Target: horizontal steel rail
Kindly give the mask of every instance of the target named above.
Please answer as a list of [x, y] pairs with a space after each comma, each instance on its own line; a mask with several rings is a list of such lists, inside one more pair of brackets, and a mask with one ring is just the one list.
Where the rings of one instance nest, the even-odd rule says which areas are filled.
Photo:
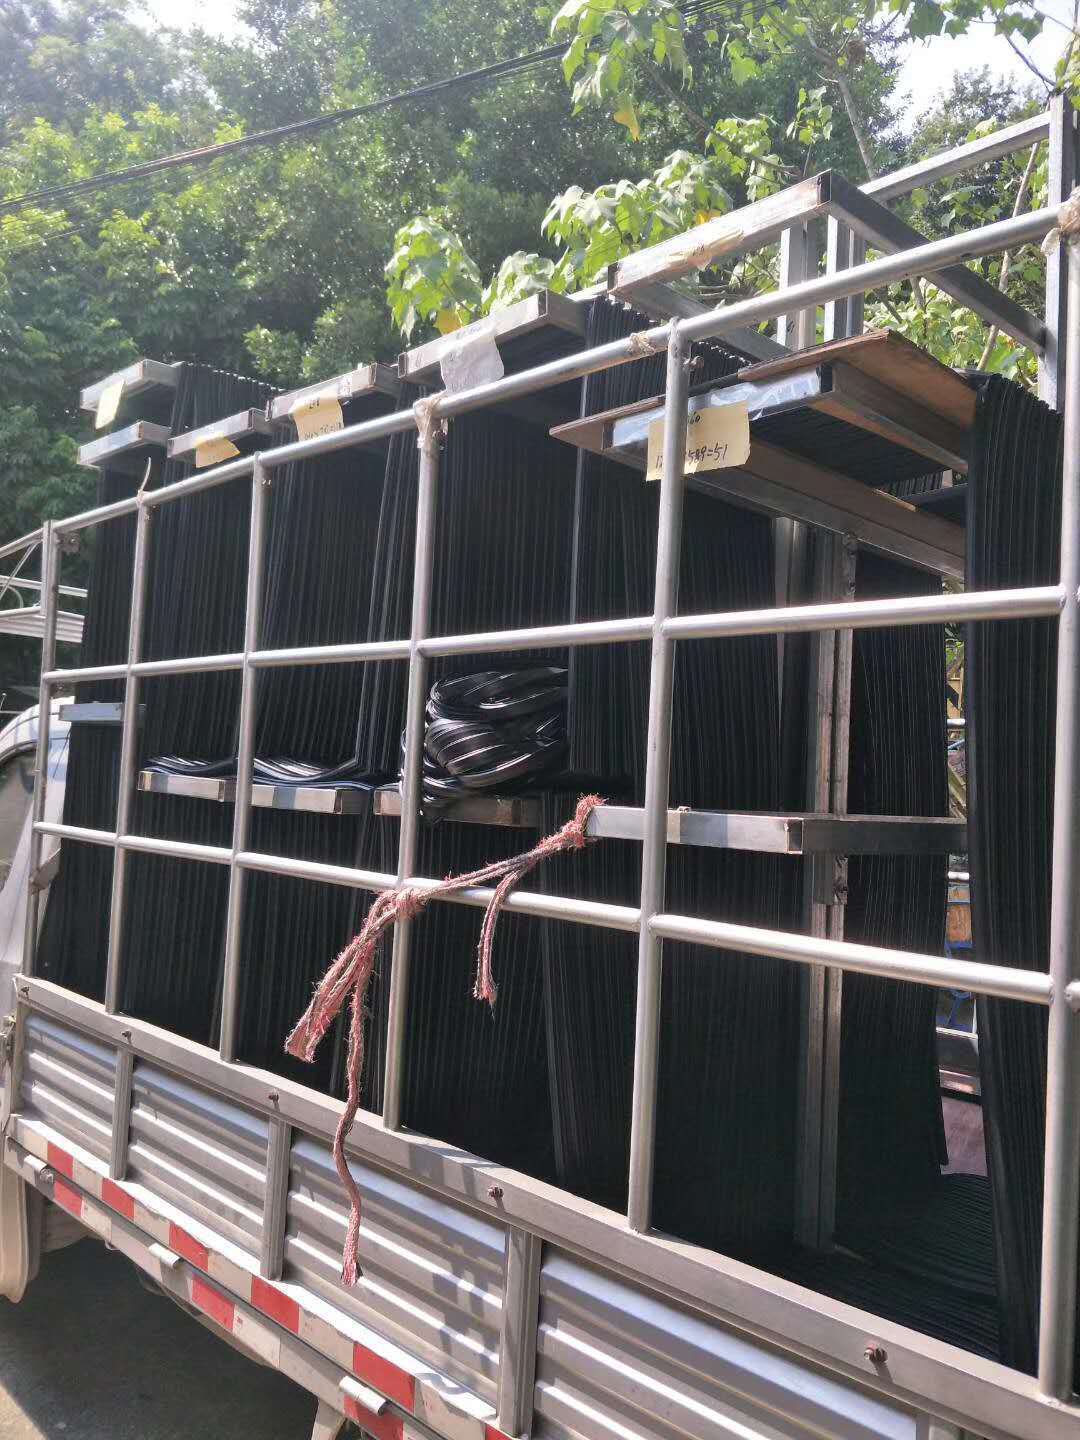
[[[965, 988], [977, 993], [1048, 1005], [1051, 997], [1050, 976], [1045, 973], [829, 940], [793, 932], [737, 925], [680, 915], [660, 914], [649, 925], [662, 938], [808, 963], [825, 964], [841, 969], [943, 987]], [[545, 919], [572, 921], [606, 929], [639, 931], [641, 911], [632, 907], [517, 890], [505, 901], [505, 909]], [[396, 875], [245, 850], [236, 854], [236, 864], [244, 869], [380, 893], [398, 886]], [[130, 835], [116, 837], [111, 833], [42, 821], [34, 827], [41, 834], [191, 860], [228, 865], [233, 852], [224, 847]], [[402, 883], [446, 902], [486, 908], [495, 893], [490, 887], [477, 887], [446, 895], [439, 893], [442, 882], [434, 877], [409, 876]]]
[[650, 928], [664, 938], [744, 953], [771, 956], [803, 964], [825, 964], [842, 970], [946, 988], [953, 987], [1006, 999], [1050, 1005], [1052, 990], [1049, 973], [970, 961], [954, 961], [940, 957], [811, 936], [672, 914], [661, 914], [654, 919]]
[[[1064, 591], [1058, 585], [993, 591], [820, 604], [672, 617], [664, 622], [664, 634], [676, 639], [814, 632], [831, 629], [867, 629], [953, 622], [1050, 617], [1059, 614], [1065, 602]], [[434, 637], [419, 643], [421, 654], [431, 657], [646, 641], [653, 626], [649, 616]], [[256, 668], [409, 659], [409, 640], [285, 648], [251, 653], [250, 662]], [[241, 669], [243, 656], [233, 654], [142, 662], [131, 667], [134, 675], [161, 675]], [[124, 677], [125, 665], [53, 670], [42, 677], [51, 685], [64, 686], [82, 681]]]
[[859, 187], [863, 193], [881, 200], [897, 198], [915, 189], [972, 169], [982, 164], [1046, 140], [1049, 132], [1049, 113], [1045, 112], [999, 129], [990, 134], [865, 182]]
[[15, 540], [7, 542], [0, 546], [0, 558], [25, 550], [33, 548], [41, 543], [43, 536], [43, 528], [38, 529]]

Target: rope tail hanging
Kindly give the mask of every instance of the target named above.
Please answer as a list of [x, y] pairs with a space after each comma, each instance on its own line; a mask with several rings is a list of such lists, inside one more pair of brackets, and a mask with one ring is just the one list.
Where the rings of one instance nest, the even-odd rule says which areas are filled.
[[431, 901], [477, 886], [495, 883], [496, 887], [483, 917], [473, 997], [494, 1006], [497, 991], [492, 972], [492, 946], [499, 913], [516, 885], [543, 861], [563, 851], [585, 847], [587, 822], [593, 810], [604, 803], [597, 795], [580, 797], [572, 819], [529, 851], [444, 880], [422, 890], [404, 884], [381, 893], [372, 904], [360, 930], [336, 958], [316, 988], [312, 1001], [289, 1035], [285, 1047], [288, 1054], [311, 1062], [322, 1038], [346, 1002], [350, 998], [346, 1103], [334, 1137], [333, 1155], [337, 1172], [350, 1199], [350, 1218], [343, 1252], [342, 1279], [351, 1287], [361, 1273], [358, 1255], [362, 1197], [345, 1158], [345, 1142], [359, 1109], [364, 1049], [363, 1027], [366, 999], [380, 937], [391, 924], [413, 917]]

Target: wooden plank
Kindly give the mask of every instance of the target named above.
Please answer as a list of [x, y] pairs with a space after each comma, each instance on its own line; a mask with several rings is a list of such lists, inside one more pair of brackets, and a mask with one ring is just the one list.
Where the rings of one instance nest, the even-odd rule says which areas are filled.
[[776, 238], [791, 224], [816, 218], [826, 212], [828, 204], [827, 171], [797, 183], [775, 194], [714, 219], [617, 262], [608, 269], [608, 290], [621, 298], [632, 298], [636, 287], [669, 280], [706, 267], [722, 256], [756, 249]]
[[194, 453], [200, 445], [214, 438], [221, 438], [234, 441], [256, 436], [268, 436], [274, 432], [263, 410], [250, 408], [193, 430], [173, 437], [168, 441], [167, 452], [169, 458], [181, 458]]
[[494, 311], [483, 319], [402, 353], [398, 360], [398, 375], [414, 383], [433, 383], [441, 380], [440, 368], [442, 359], [446, 353], [474, 336], [490, 335], [500, 350], [516, 339], [543, 328], [578, 337], [584, 336], [585, 317], [584, 308], [561, 294], [544, 290], [502, 310]]
[[108, 433], [79, 447], [78, 462], [81, 466], [98, 467], [123, 461], [130, 467], [137, 465], [139, 453], [151, 449], [165, 450], [170, 434], [169, 427], [151, 422], [139, 421], [120, 430]]
[[827, 342], [790, 356], [754, 365], [740, 372], [739, 380], [764, 379], [800, 370], [807, 366], [842, 362], [909, 398], [966, 431], [974, 422], [976, 392], [964, 379], [906, 338], [891, 330], [879, 330]]
[[154, 387], [176, 388], [182, 363], [169, 363], [143, 358], [120, 370], [106, 376], [81, 390], [80, 395], [80, 409], [94, 413], [103, 392], [114, 383], [121, 382], [123, 386], [123, 396], [125, 400]]
[[919, 402], [902, 395], [845, 363], [833, 366], [833, 388], [821, 397], [817, 409], [925, 457], [935, 465], [965, 473], [968, 466], [968, 431], [956, 426]]
[[294, 405], [322, 396], [332, 397], [344, 404], [360, 399], [384, 397], [395, 400], [400, 390], [396, 366], [376, 362], [361, 365], [341, 375], [276, 396], [269, 403], [266, 413], [270, 421], [287, 421]]

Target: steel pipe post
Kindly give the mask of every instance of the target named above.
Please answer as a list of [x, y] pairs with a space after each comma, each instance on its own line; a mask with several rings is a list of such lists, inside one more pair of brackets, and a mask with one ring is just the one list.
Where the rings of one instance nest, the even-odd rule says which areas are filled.
[[[441, 429], [431, 410], [418, 425], [419, 468], [414, 559], [413, 598], [410, 632], [409, 670], [397, 877], [398, 884], [415, 873], [420, 816], [423, 753], [429, 664], [420, 644], [429, 634], [435, 534], [435, 515], [439, 476]], [[383, 1121], [386, 1129], [401, 1129], [405, 1065], [405, 1026], [408, 1008], [411, 949], [411, 921], [399, 920], [394, 927], [383, 1094]]]
[[[140, 680], [133, 670], [141, 655], [147, 583], [150, 509], [141, 503], [137, 512], [132, 579], [127, 661], [125, 670], [116, 827], [117, 836], [129, 833], [137, 776], [138, 746], [138, 713]], [[117, 1013], [120, 1007], [123, 939], [128, 855], [124, 848], [116, 847], [114, 852], [105, 994], [105, 1005], [107, 1013]]]
[[[1068, 331], [1068, 269], [1067, 246], [1060, 241], [1046, 260], [1045, 299], [1045, 349], [1039, 360], [1039, 395], [1050, 407], [1061, 408], [1064, 400], [1066, 377], [1066, 338]], [[1068, 199], [1077, 180], [1077, 142], [1074, 110], [1066, 95], [1058, 94], [1051, 97], [1049, 109], [1049, 143], [1047, 185], [1047, 203], [1057, 208]]]
[[665, 633], [664, 624], [677, 610], [685, 488], [685, 457], [688, 405], [688, 347], [679, 321], [673, 320], [669, 328], [662, 469], [660, 484], [646, 756], [641, 888], [629, 1174], [628, 1219], [631, 1230], [646, 1231], [651, 1224], [660, 1033], [662, 939], [649, 929], [648, 921], [664, 908], [675, 642]]
[[[1067, 1003], [1068, 988], [1080, 978], [1080, 887], [1076, 884], [1080, 857], [1080, 409], [1080, 326], [1073, 324], [1067, 335], [1061, 523], [1060, 576], [1066, 599], [1058, 629], [1049, 972], [1053, 994], [1049, 1020], [1038, 1376], [1040, 1390], [1049, 1398], [1065, 1401], [1072, 1395], [1077, 1291], [1078, 1215], [1080, 1208], [1080, 1020]], [[1068, 301], [1073, 316], [1080, 316], [1080, 235], [1068, 242]]]
[[51, 688], [45, 676], [55, 667], [56, 637], [60, 572], [60, 538], [50, 521], [42, 526], [42, 586], [43, 630], [39, 692], [38, 729], [36, 747], [33, 797], [32, 801], [22, 971], [28, 975], [34, 974], [40, 913], [38, 873], [41, 865], [42, 833], [39, 827], [44, 821], [50, 750]]
[[219, 1041], [221, 1059], [233, 1062], [236, 1057], [242, 928], [246, 870], [235, 862], [237, 854], [248, 849], [254, 762], [258, 672], [250, 663], [251, 654], [258, 648], [262, 607], [266, 517], [269, 477], [258, 456], [253, 468], [242, 677], [239, 717], [236, 780], [224, 959], [221, 1026]]

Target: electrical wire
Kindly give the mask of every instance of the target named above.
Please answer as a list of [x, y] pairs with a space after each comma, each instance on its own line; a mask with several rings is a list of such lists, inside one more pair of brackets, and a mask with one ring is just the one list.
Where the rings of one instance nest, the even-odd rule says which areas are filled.
[[[377, 113], [406, 102], [423, 101], [433, 96], [536, 68], [565, 55], [566, 45], [562, 43], [465, 72], [359, 105], [329, 112], [225, 142], [174, 153], [121, 170], [107, 171], [65, 185], [42, 188], [0, 201], [0, 215], [12, 213], [30, 205], [38, 206], [128, 183], [174, 169], [207, 162], [259, 147], [269, 146], [316, 133], [349, 120]], [[691, 0], [681, 8], [685, 15], [722, 14], [730, 8], [730, 0]]]

